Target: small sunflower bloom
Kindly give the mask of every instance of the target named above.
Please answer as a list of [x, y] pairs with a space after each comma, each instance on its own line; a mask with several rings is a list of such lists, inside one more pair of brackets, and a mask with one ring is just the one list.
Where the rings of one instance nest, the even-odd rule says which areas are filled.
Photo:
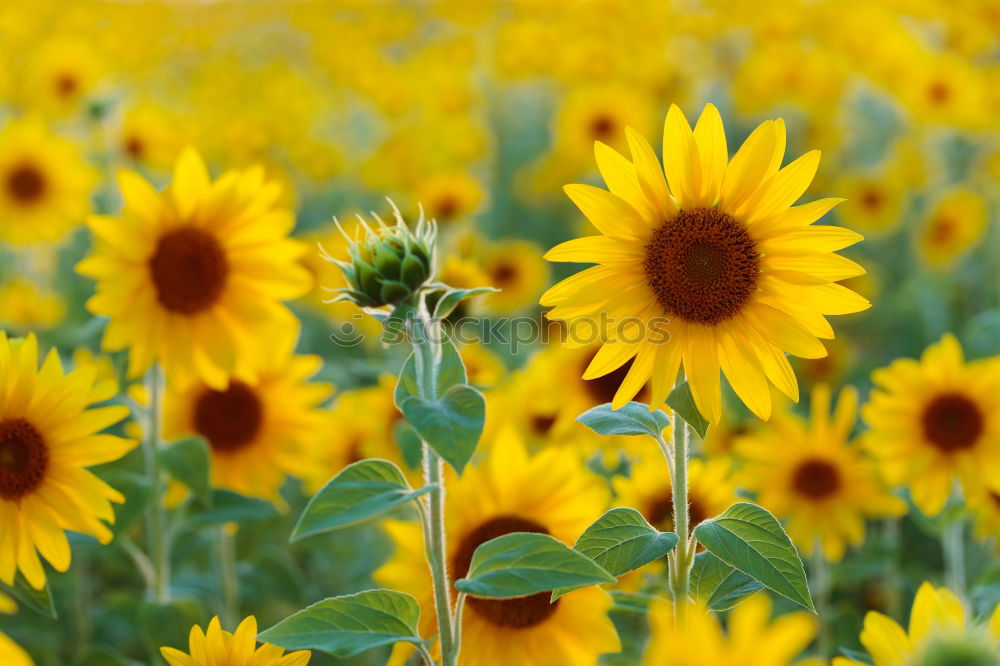
[[[943, 588], [935, 588], [925, 581], [920, 587], [913, 603], [907, 631], [891, 618], [873, 611], [866, 615], [860, 639], [876, 666], [991, 666], [1000, 663], [1000, 604], [996, 607], [985, 624], [970, 623], [962, 603], [952, 592]], [[837, 656], [832, 666], [859, 666], [860, 662]]]
[[298, 261], [307, 248], [287, 236], [296, 221], [292, 213], [275, 205], [282, 193], [279, 185], [266, 181], [261, 167], [229, 172], [213, 182], [198, 152], [187, 147], [177, 160], [170, 185], [162, 194], [135, 173], [122, 170], [118, 178], [125, 204], [120, 217], [92, 216], [88, 222], [96, 241], [92, 254], [77, 265], [78, 273], [97, 280], [96, 293], [86, 304], [91, 313], [110, 318], [101, 345], [107, 351], [129, 350], [129, 377], [139, 376], [156, 361], [161, 363], [169, 377], [187, 381], [196, 376], [215, 389], [225, 389], [230, 373], [251, 371], [247, 362], [260, 348], [298, 328], [298, 321], [281, 302], [303, 296], [312, 286], [310, 275]]
[[249, 616], [242, 621], [234, 633], [223, 630], [218, 617], [214, 617], [209, 624], [206, 632], [196, 625], [192, 627], [189, 637], [189, 654], [170, 647], [161, 647], [160, 652], [170, 666], [305, 666], [309, 661], [312, 654], [308, 651], [298, 651], [285, 654], [282, 648], [269, 644], [262, 644], [258, 649], [256, 640], [257, 624], [255, 617]]
[[711, 422], [719, 422], [722, 410], [720, 369], [744, 404], [765, 421], [771, 414], [769, 382], [794, 401], [798, 399], [798, 383], [785, 354], [811, 359], [827, 354], [821, 340], [835, 337], [825, 316], [858, 312], [869, 307], [868, 301], [836, 282], [865, 273], [861, 265], [834, 253], [863, 239], [858, 233], [837, 227], [812, 225], [841, 200], [826, 199], [793, 206], [809, 185], [819, 164], [819, 151], [812, 151], [782, 168], [786, 139], [782, 120], [762, 122], [730, 160], [721, 118], [713, 105], [707, 105], [693, 131], [677, 106], [669, 110], [664, 127], [663, 166], [646, 140], [630, 129], [626, 130], [631, 161], [600, 142], [595, 147], [598, 166], [610, 190], [584, 185], [569, 185], [564, 190], [602, 235], [569, 240], [547, 253], [549, 261], [598, 263], [557, 284], [542, 295], [541, 305], [554, 307], [547, 316], [564, 321], [611, 322], [601, 328], [603, 345], [584, 375], [588, 379], [608, 374], [631, 360], [633, 364], [614, 396], [613, 407], [625, 405], [651, 378], [652, 404], [663, 404], [682, 366], [699, 409]]
[[808, 555], [817, 547], [829, 561], [840, 561], [848, 546], [859, 546], [864, 540], [866, 519], [900, 516], [906, 512], [906, 503], [891, 495], [883, 484], [874, 462], [864, 456], [862, 449], [850, 441], [858, 410], [858, 393], [851, 387], [842, 389], [831, 419], [831, 392], [828, 386], [820, 384], [813, 388], [811, 396], [811, 414], [808, 422], [792, 413], [777, 415], [765, 426], [737, 441], [736, 454], [743, 461], [741, 476], [744, 487], [758, 494], [759, 503], [780, 518], [788, 521], [787, 530], [794, 543]]
[[961, 345], [953, 335], [948, 334], [938, 343], [927, 348], [919, 360], [900, 359], [872, 373], [873, 390], [869, 402], [862, 407], [861, 415], [870, 428], [862, 440], [876, 458], [889, 483], [908, 486], [913, 502], [925, 515], [935, 516], [944, 508], [957, 478], [968, 498], [981, 497], [987, 488], [1000, 488], [1000, 363], [996, 358], [965, 362]]
[[85, 468], [118, 459], [137, 445], [131, 440], [100, 432], [124, 419], [129, 412], [125, 406], [88, 407], [108, 398], [105, 382], [95, 382], [96, 368], [86, 364], [65, 375], [58, 354], [52, 349], [39, 370], [37, 341], [33, 333], [24, 339], [10, 340], [0, 331], [0, 581], [11, 586], [18, 570], [35, 590], [45, 587], [46, 575], [39, 554], [61, 573], [70, 567], [71, 553], [66, 530], [91, 535], [106, 545], [113, 537], [106, 524], [115, 522], [111, 502], [124, 503], [125, 497]]

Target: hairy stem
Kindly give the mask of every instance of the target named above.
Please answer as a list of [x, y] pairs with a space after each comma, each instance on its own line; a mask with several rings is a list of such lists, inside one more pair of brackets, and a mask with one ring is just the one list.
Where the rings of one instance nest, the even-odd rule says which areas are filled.
[[[422, 511], [425, 548], [432, 579], [440, 645], [442, 666], [457, 666], [459, 642], [451, 600], [449, 579], [447, 569], [445, 517], [444, 462], [426, 441], [422, 443], [425, 484], [433, 488], [426, 496], [426, 511]], [[417, 384], [421, 399], [429, 401], [437, 400], [437, 370], [441, 357], [441, 332], [431, 320], [425, 305], [421, 300], [418, 307], [416, 318], [409, 321], [409, 331], [414, 353]]]
[[234, 535], [230, 530], [228, 525], [224, 524], [218, 527], [218, 550], [220, 573], [220, 584], [222, 595], [222, 613], [225, 626], [236, 626], [240, 620], [239, 613], [239, 588], [236, 564], [235, 543]]
[[672, 474], [672, 488], [675, 531], [679, 538], [678, 543], [668, 560], [670, 582], [675, 616], [675, 620], [679, 623], [684, 620], [688, 597], [690, 567], [693, 561], [692, 555], [693, 545], [690, 538], [688, 525], [689, 514], [687, 476], [688, 448], [688, 438], [686, 424], [675, 416], [673, 430], [673, 459], [672, 464], [668, 461]]
[[964, 521], [960, 518], [955, 518], [947, 525], [942, 536], [942, 543], [945, 567], [945, 579], [947, 587], [962, 599], [965, 595], [966, 577], [964, 538]]
[[818, 648], [822, 657], [829, 658], [834, 647], [832, 641], [830, 609], [830, 568], [823, 552], [818, 538], [811, 556], [809, 582], [812, 588], [812, 595], [814, 599], [819, 623]]

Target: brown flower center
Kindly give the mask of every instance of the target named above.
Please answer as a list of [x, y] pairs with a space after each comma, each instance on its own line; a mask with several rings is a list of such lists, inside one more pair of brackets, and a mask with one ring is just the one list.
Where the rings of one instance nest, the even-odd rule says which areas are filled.
[[934, 81], [927, 89], [928, 96], [931, 102], [940, 105], [946, 103], [951, 96], [951, 89], [947, 82], [941, 81]]
[[217, 239], [207, 232], [191, 227], [183, 227], [167, 233], [161, 238], [149, 264], [152, 280], [156, 289], [159, 302], [168, 310], [182, 314], [189, 315], [205, 310], [217, 302], [225, 286], [229, 268], [225, 253]]
[[608, 115], [604, 114], [600, 114], [591, 119], [590, 126], [590, 134], [596, 140], [606, 141], [612, 134], [615, 127], [615, 121]]
[[11, 198], [23, 205], [33, 204], [43, 196], [48, 186], [46, 177], [38, 167], [29, 162], [23, 162], [9, 171], [6, 178], [6, 188]]
[[64, 98], [68, 98], [74, 95], [79, 88], [79, 83], [77, 77], [70, 73], [62, 73], [55, 77], [55, 88], [58, 95]]
[[205, 390], [196, 401], [193, 420], [196, 431], [206, 438], [215, 451], [226, 453], [238, 451], [252, 442], [260, 430], [263, 423], [263, 405], [254, 390], [243, 382], [234, 379], [225, 391]]
[[517, 267], [505, 262], [501, 262], [490, 269], [490, 276], [495, 287], [500, 288], [508, 287], [516, 283], [519, 273]]
[[0, 421], [0, 498], [10, 501], [16, 501], [33, 491], [42, 483], [49, 463], [48, 449], [43, 437], [33, 425], [23, 418], [10, 418]]
[[948, 393], [937, 396], [923, 409], [922, 420], [924, 435], [931, 444], [943, 452], [950, 453], [972, 448], [984, 430], [984, 418], [977, 404], [966, 396], [959, 393]]
[[140, 137], [133, 135], [126, 138], [125, 145], [126, 151], [130, 157], [136, 160], [141, 160], [145, 155], [146, 150], [145, 143]]
[[455, 216], [459, 211], [459, 203], [455, 196], [449, 194], [445, 194], [438, 198], [434, 207], [434, 215], [435, 219], [439, 219], [448, 220]]
[[792, 485], [795, 491], [801, 495], [814, 500], [824, 499], [836, 493], [841, 486], [841, 475], [837, 467], [829, 461], [818, 459], [811, 459], [802, 462], [795, 471], [792, 478]]
[[[466, 604], [485, 620], [497, 626], [521, 629], [540, 624], [552, 615], [558, 607], [559, 600], [550, 603], [550, 593], [546, 592], [520, 598], [501, 600], [484, 599], [469, 597]], [[493, 518], [483, 523], [464, 538], [452, 559], [451, 566], [452, 579], [457, 580], [467, 575], [474, 551], [479, 545], [497, 537], [514, 532], [549, 533], [544, 526], [531, 520], [508, 515]]]
[[875, 212], [881, 209], [885, 198], [883, 192], [874, 187], [866, 188], [859, 199], [863, 207], [870, 212]]
[[755, 243], [745, 227], [728, 214], [715, 209], [698, 208], [679, 212], [675, 218], [666, 222], [655, 230], [648, 245], [644, 266], [648, 282], [665, 312], [690, 322], [713, 325], [718, 324], [736, 315], [756, 291], [760, 269], [760, 257]]

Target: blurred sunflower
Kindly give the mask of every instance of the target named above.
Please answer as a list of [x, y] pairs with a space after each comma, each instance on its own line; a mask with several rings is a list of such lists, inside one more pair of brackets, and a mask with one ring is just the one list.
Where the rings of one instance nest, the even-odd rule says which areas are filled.
[[30, 657], [27, 652], [6, 635], [0, 632], [0, 662], [7, 666], [34, 666], [34, 662]]
[[[452, 582], [466, 575], [474, 550], [484, 542], [511, 532], [547, 533], [570, 545], [607, 505], [608, 493], [603, 481], [578, 462], [554, 449], [529, 457], [513, 432], [508, 429], [483, 463], [467, 469], [460, 478], [453, 474], [447, 480], [447, 554]], [[596, 665], [601, 654], [620, 650], [617, 633], [607, 614], [612, 602], [609, 593], [597, 587], [571, 593], [550, 604], [548, 593], [507, 600], [468, 599], [463, 616], [463, 645], [459, 666], [490, 666], [500, 663], [528, 666], [577, 666]], [[413, 594], [421, 603], [420, 634], [430, 637], [436, 630], [433, 596], [426, 568], [419, 525], [395, 521], [384, 522], [395, 546], [395, 555], [373, 575], [381, 584]], [[412, 652], [411, 647], [398, 644], [389, 663], [400, 666]]]
[[262, 644], [258, 649], [256, 640], [257, 624], [254, 616], [249, 616], [242, 621], [233, 634], [221, 629], [221, 624], [218, 617], [214, 617], [209, 624], [206, 632], [196, 625], [191, 628], [189, 639], [189, 654], [170, 647], [161, 647], [160, 652], [170, 666], [305, 666], [309, 661], [312, 654], [308, 651], [298, 651], [285, 654], [283, 649], [271, 644]]
[[787, 533], [802, 551], [810, 555], [818, 545], [828, 561], [840, 561], [848, 545], [857, 546], [863, 542], [866, 518], [899, 516], [906, 512], [906, 503], [887, 492], [877, 475], [875, 465], [861, 456], [860, 449], [848, 443], [857, 417], [858, 401], [857, 392], [851, 387], [842, 389], [831, 419], [831, 393], [828, 386], [821, 384], [813, 388], [811, 396], [811, 415], [808, 422], [792, 413], [776, 414], [767, 427], [737, 441], [737, 454], [743, 461], [740, 478], [747, 489], [757, 493], [759, 503], [781, 519], [787, 519]]
[[467, 172], [454, 171], [433, 174], [422, 179], [415, 184], [414, 196], [416, 201], [422, 204], [428, 218], [435, 219], [439, 224], [446, 225], [452, 221], [466, 218], [475, 212], [484, 200], [485, 194], [481, 184]]
[[986, 230], [989, 212], [983, 198], [973, 192], [965, 190], [956, 190], [943, 197], [933, 207], [925, 219], [915, 239], [919, 253], [925, 262], [935, 268], [947, 268], [981, 241]]
[[24, 102], [28, 107], [56, 115], [66, 115], [78, 109], [94, 89], [107, 70], [104, 62], [89, 40], [63, 37], [55, 37], [31, 50], [21, 74], [21, 90]]
[[769, 380], [794, 401], [798, 398], [798, 385], [784, 352], [812, 359], [827, 353], [818, 338], [834, 338], [825, 316], [866, 310], [869, 302], [835, 282], [864, 272], [863, 267], [833, 252], [862, 240], [855, 232], [831, 226], [810, 226], [840, 200], [829, 198], [791, 208], [808, 186], [820, 159], [816, 150], [780, 169], [786, 141], [783, 121], [764, 121], [729, 161], [721, 118], [713, 105], [707, 105], [693, 132], [679, 108], [672, 106], [665, 121], [663, 169], [649, 144], [637, 133], [628, 131], [632, 162], [601, 143], [596, 146], [597, 163], [611, 191], [585, 185], [568, 185], [565, 191], [603, 235], [571, 240], [548, 251], [549, 261], [600, 263], [555, 285], [542, 296], [541, 305], [554, 306], [547, 316], [562, 321], [609, 318], [604, 345], [584, 374], [587, 379], [602, 376], [634, 360], [615, 397], [613, 406], [623, 406], [652, 377], [652, 403], [662, 405], [682, 364], [699, 409], [714, 423], [721, 417], [720, 367], [739, 397], [762, 419], [771, 416]]
[[65, 317], [65, 304], [60, 295], [52, 291], [40, 288], [30, 280], [15, 277], [5, 279], [0, 286], [0, 324], [19, 330], [36, 330], [56, 327]]
[[124, 503], [125, 497], [84, 468], [116, 460], [136, 446], [134, 441], [98, 432], [124, 419], [129, 412], [123, 405], [88, 409], [89, 405], [112, 398], [115, 387], [107, 382], [95, 382], [94, 366], [82, 366], [65, 375], [57, 351], [51, 350], [42, 366], [38, 368], [38, 343], [33, 333], [24, 339], [10, 340], [0, 331], [0, 580], [10, 586], [19, 570], [33, 588], [42, 589], [47, 577], [38, 556], [39, 552], [59, 573], [68, 570], [72, 554], [64, 531], [81, 532], [108, 544], [113, 535], [104, 522], [115, 522], [111, 502]]
[[906, 181], [899, 169], [886, 168], [872, 172], [848, 172], [837, 180], [834, 187], [836, 191], [843, 194], [846, 200], [838, 207], [837, 213], [840, 223], [851, 229], [873, 234], [886, 234], [896, 229], [902, 221], [908, 198]]
[[119, 141], [121, 152], [133, 163], [159, 171], [169, 169], [185, 143], [178, 129], [179, 123], [164, 106], [151, 103], [142, 103], [131, 107], [124, 113]]
[[489, 279], [489, 285], [501, 291], [487, 295], [483, 300], [485, 308], [500, 313], [512, 313], [535, 304], [538, 295], [548, 282], [549, 268], [543, 259], [541, 250], [534, 242], [520, 240], [510, 240], [497, 243], [486, 249], [481, 261], [482, 270]]
[[[891, 618], [874, 611], [867, 613], [860, 639], [876, 666], [992, 666], [1000, 663], [1000, 606], [996, 607], [986, 624], [969, 623], [962, 602], [949, 590], [943, 588], [935, 589], [929, 582], [924, 582], [919, 589], [913, 603], [907, 632]], [[833, 661], [833, 666], [858, 666], [863, 663], [837, 656]]]
[[156, 360], [162, 363], [169, 376], [188, 383], [194, 375], [214, 389], [225, 390], [230, 373], [252, 378], [251, 361], [261, 348], [297, 329], [297, 320], [281, 302], [298, 297], [310, 290], [310, 274], [298, 263], [306, 248], [287, 237], [295, 221], [291, 212], [274, 206], [281, 193], [279, 186], [265, 181], [262, 167], [232, 171], [212, 183], [202, 158], [190, 147], [178, 158], [170, 187], [161, 194], [134, 173], [121, 171], [118, 179], [125, 201], [121, 217], [91, 216], [89, 224], [97, 242], [91, 255], [78, 264], [77, 272], [97, 280], [96, 293], [86, 304], [90, 312], [110, 318], [101, 343], [104, 349], [114, 351], [129, 348], [129, 376], [138, 376]]
[[608, 85], [586, 88], [576, 88], [566, 96], [555, 120], [556, 152], [572, 162], [588, 156], [596, 140], [618, 149], [624, 149], [626, 145], [625, 127], [635, 128], [642, 133], [651, 132], [655, 124], [655, 117], [650, 98], [644, 91], [619, 85]]
[[651, 604], [649, 613], [650, 639], [643, 656], [642, 666], [730, 666], [735, 663], [744, 666], [788, 666], [793, 663], [803, 666], [823, 663], [818, 661], [796, 661], [796, 657], [810, 644], [817, 631], [817, 619], [806, 611], [792, 612], [771, 620], [772, 600], [765, 594], [761, 593], [748, 598], [733, 609], [729, 615], [726, 632], [716, 614], [694, 607], [686, 614], [683, 626], [676, 623], [671, 603], [664, 599], [657, 599]]
[[920, 360], [900, 359], [872, 373], [873, 390], [868, 403], [863, 406], [861, 413], [870, 430], [863, 438], [864, 444], [878, 460], [887, 481], [897, 485], [904, 484], [909, 488], [913, 501], [925, 515], [934, 516], [944, 508], [956, 477], [961, 483], [967, 497], [980, 497], [986, 487], [1000, 488], [1000, 363], [993, 358], [965, 363], [958, 339], [949, 334], [925, 350]]
[[0, 239], [15, 245], [58, 242], [76, 225], [80, 223], [90, 208], [90, 194], [95, 182], [95, 174], [82, 159], [77, 148], [72, 142], [56, 137], [38, 119], [22, 119], [12, 123], [0, 131], [0, 221]]
[[169, 383], [165, 402], [164, 435], [168, 442], [187, 435], [202, 435], [208, 443], [211, 452], [213, 484], [247, 495], [263, 497], [275, 501], [279, 500], [278, 491], [287, 474], [302, 479], [315, 474], [316, 436], [328, 429], [329, 422], [317, 405], [329, 397], [331, 385], [308, 381], [321, 368], [322, 360], [317, 356], [292, 356], [293, 340], [277, 344], [273, 352], [255, 356], [253, 370], [249, 375], [233, 375], [225, 389], [214, 388], [201, 381]]

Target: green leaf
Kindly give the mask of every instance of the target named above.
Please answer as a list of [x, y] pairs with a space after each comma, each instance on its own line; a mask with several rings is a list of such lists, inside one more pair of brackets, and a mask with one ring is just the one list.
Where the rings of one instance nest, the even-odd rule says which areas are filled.
[[695, 537], [705, 548], [724, 562], [744, 573], [771, 590], [813, 611], [814, 607], [809, 592], [803, 565], [797, 551], [777, 519], [763, 508], [750, 503], [742, 502], [733, 505], [719, 516], [702, 522], [694, 530]]
[[149, 477], [128, 470], [116, 469], [102, 474], [101, 478], [127, 498], [126, 503], [115, 506], [115, 522], [109, 526], [116, 539], [128, 533], [139, 521], [143, 516], [152, 493]]
[[436, 303], [433, 307], [433, 318], [445, 318], [451, 314], [461, 301], [473, 298], [480, 295], [497, 292], [499, 290], [492, 287], [483, 287], [468, 289], [455, 289], [449, 287], [438, 299]]
[[630, 402], [617, 410], [612, 410], [610, 402], [590, 409], [577, 418], [578, 421], [599, 434], [607, 436], [616, 435], [647, 435], [659, 438], [662, 432], [670, 423], [669, 417], [662, 410], [649, 411], [648, 406], [637, 402]]
[[672, 389], [665, 403], [674, 410], [675, 414], [688, 424], [703, 439], [708, 429], [708, 423], [701, 414], [694, 401], [688, 382], [686, 381]]
[[478, 390], [465, 384], [452, 387], [442, 398], [435, 401], [428, 401], [418, 397], [410, 397], [402, 402], [401, 411], [423, 440], [460, 474], [471, 457], [482, 433], [485, 420], [486, 401]]
[[419, 605], [411, 595], [391, 590], [378, 589], [323, 600], [292, 615], [259, 635], [258, 640], [290, 650], [313, 649], [329, 653], [339, 658], [350, 658], [368, 649], [400, 642], [419, 644], [423, 642], [418, 633]]
[[[465, 367], [460, 355], [454, 343], [447, 336], [442, 333], [443, 338], [441, 342], [441, 359], [435, 369], [436, 377], [436, 391], [438, 396], [443, 396], [454, 386], [466, 384], [467, 378]], [[415, 353], [411, 353], [407, 359], [400, 373], [394, 395], [394, 401], [399, 409], [408, 397], [420, 397], [419, 388], [416, 372], [416, 360]]]
[[416, 491], [412, 490], [398, 467], [388, 460], [367, 459], [348, 465], [311, 498], [293, 530], [292, 541], [356, 524], [417, 498], [432, 488], [426, 487]]
[[405, 419], [399, 419], [394, 426], [394, 434], [396, 442], [400, 450], [403, 460], [410, 469], [419, 469], [422, 463], [423, 452], [422, 441], [419, 435]]
[[[174, 600], [166, 603], [144, 601], [139, 605], [136, 616], [137, 628], [143, 643], [149, 652], [159, 655], [159, 649], [164, 646], [187, 650], [190, 631], [195, 624], [205, 628], [205, 617], [200, 605], [190, 600]], [[235, 628], [227, 627], [230, 631]]]
[[717, 611], [728, 610], [750, 595], [761, 589], [762, 585], [744, 573], [735, 569], [718, 558], [710, 552], [705, 551], [696, 555], [691, 574], [691, 588], [694, 596], [701, 600], [711, 609]]
[[58, 619], [58, 614], [56, 610], [48, 581], [42, 589], [36, 590], [30, 585], [20, 572], [17, 572], [12, 586], [0, 583], [0, 589], [13, 597], [23, 606], [53, 619]]
[[511, 533], [483, 543], [474, 552], [467, 576], [455, 583], [456, 589], [475, 597], [503, 599], [527, 596], [560, 588], [574, 588], [614, 582], [615, 578], [590, 558], [548, 535], [536, 533]]
[[246, 496], [223, 489], [213, 489], [210, 506], [203, 511], [191, 514], [189, 520], [192, 525], [199, 526], [216, 525], [231, 522], [245, 523], [270, 519], [278, 514], [273, 504], [265, 500]]
[[208, 506], [211, 500], [211, 483], [210, 479], [211, 459], [207, 442], [201, 437], [190, 437], [179, 440], [157, 452], [159, 462], [168, 473], [176, 480], [188, 487], [199, 501]]
[[[616, 578], [635, 570], [666, 555], [677, 543], [679, 539], [675, 533], [662, 533], [653, 528], [637, 510], [629, 508], [617, 508], [609, 511], [588, 527], [576, 542], [574, 549], [589, 557]], [[556, 599], [577, 588], [561, 588], [553, 591], [552, 600]]]

